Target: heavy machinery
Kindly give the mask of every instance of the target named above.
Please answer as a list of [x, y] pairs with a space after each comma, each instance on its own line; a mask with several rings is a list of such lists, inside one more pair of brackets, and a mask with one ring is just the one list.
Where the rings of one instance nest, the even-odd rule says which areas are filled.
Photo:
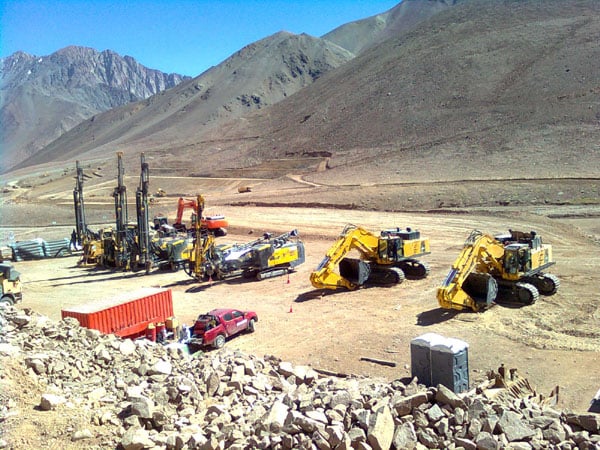
[[173, 235], [159, 235], [152, 239], [150, 244], [152, 252], [153, 263], [161, 269], [168, 269], [176, 271], [189, 265], [189, 261], [194, 248], [194, 238], [186, 234], [176, 233]]
[[82, 257], [79, 263], [84, 265], [93, 264], [97, 264], [103, 253], [102, 241], [97, 233], [92, 232], [88, 227], [86, 222], [83, 192], [84, 180], [84, 172], [78, 161], [76, 161], [76, 184], [73, 192], [75, 216], [76, 228], [76, 238], [77, 244], [81, 245], [83, 252]]
[[136, 234], [135, 225], [128, 225], [128, 219], [126, 187], [124, 184], [124, 169], [122, 161], [122, 152], [117, 152], [118, 171], [117, 184], [113, 191], [115, 214], [115, 225], [114, 229], [104, 229], [102, 238], [103, 254], [100, 260], [100, 266], [109, 267], [127, 270], [131, 269], [131, 247], [132, 235]]
[[[408, 228], [404, 229], [396, 228], [381, 231], [379, 235], [373, 233], [361, 227], [349, 224], [344, 229], [317, 268], [310, 274], [310, 281], [315, 288], [335, 290], [341, 288], [353, 290], [363, 286], [391, 286], [402, 282], [405, 278], [416, 279], [425, 278], [429, 273], [429, 265], [416, 259], [430, 253], [430, 246], [428, 238], [421, 238], [419, 231]], [[355, 250], [359, 253], [360, 259], [346, 257], [350, 252]]]
[[[226, 235], [227, 233], [228, 222], [223, 215], [218, 215], [214, 216], [201, 216], [201, 231], [207, 231], [217, 237]], [[177, 230], [185, 232], [189, 230], [182, 221], [184, 211], [189, 208], [191, 208], [195, 211], [198, 209], [197, 200], [193, 199], [191, 200], [180, 197], [178, 201], [178, 207], [175, 221], [172, 226]], [[196, 230], [195, 223], [198, 215], [194, 212], [191, 218], [191, 226], [190, 231]]]
[[145, 156], [142, 152], [140, 158], [141, 165], [140, 182], [136, 192], [137, 235], [135, 241], [136, 255], [135, 262], [138, 268], [144, 268], [148, 274], [152, 265], [152, 261], [150, 251], [150, 237], [149, 224], [148, 201], [149, 179], [149, 169], [148, 165], [145, 161]]
[[540, 295], [552, 295], [557, 292], [560, 282], [556, 276], [543, 271], [554, 264], [551, 245], [543, 244], [541, 237], [534, 230], [528, 233], [510, 230], [508, 235], [491, 236], [474, 229], [465, 242], [463, 248], [443, 283], [437, 290], [437, 297], [440, 307], [447, 309], [482, 311], [494, 304], [504, 302], [526, 305], [534, 303]]
[[[190, 259], [188, 274], [198, 280], [221, 279], [239, 276], [261, 280], [290, 273], [297, 266], [305, 261], [305, 250], [296, 230], [273, 237], [270, 233], [266, 233], [260, 238], [244, 244], [216, 244], [214, 235], [210, 233], [206, 234], [201, 233], [201, 224], [196, 221], [196, 237], [194, 241], [194, 249]], [[196, 216], [201, 218], [204, 204], [203, 196], [198, 196], [196, 203]]]
[[20, 273], [9, 263], [4, 262], [0, 264], [0, 304], [5, 304], [12, 305], [22, 301], [22, 285], [20, 279]]

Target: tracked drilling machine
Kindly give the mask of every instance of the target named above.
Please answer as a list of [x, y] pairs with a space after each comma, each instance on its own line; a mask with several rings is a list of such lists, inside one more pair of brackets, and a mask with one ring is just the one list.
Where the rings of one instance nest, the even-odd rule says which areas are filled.
[[130, 268], [130, 257], [131, 249], [128, 242], [127, 209], [127, 204], [126, 187], [123, 182], [124, 178], [124, 169], [122, 161], [122, 152], [117, 152], [118, 171], [117, 184], [113, 191], [114, 204], [115, 208], [115, 230], [103, 230], [103, 246], [104, 252], [102, 265], [127, 270]]
[[83, 168], [80, 166], [79, 161], [76, 161], [76, 185], [73, 191], [75, 215], [77, 240], [80, 245], [84, 242], [87, 227], [85, 217], [85, 210], [83, 198], [83, 193], [84, 175]]
[[76, 184], [73, 192], [75, 216], [77, 244], [81, 244], [83, 250], [83, 254], [79, 264], [97, 264], [101, 258], [103, 253], [102, 241], [100, 239], [98, 234], [91, 231], [88, 227], [86, 221], [83, 192], [84, 180], [84, 173], [83, 169], [80, 165], [79, 161], [76, 161]]
[[148, 209], [149, 168], [145, 161], [145, 154], [143, 152], [140, 157], [141, 161], [141, 166], [140, 183], [136, 191], [137, 234], [137, 266], [145, 269], [147, 274], [152, 266], [152, 261], [150, 255], [149, 216]]
[[[259, 280], [288, 274], [305, 261], [305, 250], [296, 230], [274, 237], [267, 233], [260, 238], [244, 244], [215, 244], [215, 237], [213, 233], [202, 233], [200, 220], [196, 220], [194, 248], [190, 257], [188, 274], [200, 281], [205, 281], [211, 279], [223, 279], [235, 277], [252, 278]], [[196, 203], [196, 217], [202, 217], [204, 205], [204, 200], [202, 196], [198, 196]]]

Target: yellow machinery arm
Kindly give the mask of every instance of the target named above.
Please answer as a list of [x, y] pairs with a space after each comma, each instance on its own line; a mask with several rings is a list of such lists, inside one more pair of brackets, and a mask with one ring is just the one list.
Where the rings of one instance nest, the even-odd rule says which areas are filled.
[[379, 243], [379, 238], [375, 235], [367, 230], [353, 225], [347, 225], [342, 232], [334, 244], [330, 248], [316, 270], [311, 273], [310, 278], [312, 285], [316, 288], [336, 289], [342, 287], [352, 290], [358, 288], [356, 284], [351, 282], [335, 272], [335, 269], [340, 262], [351, 250], [356, 249], [364, 256], [368, 259], [376, 257]]
[[[335, 290], [339, 288], [356, 289], [362, 285], [383, 286], [389, 286], [400, 283], [406, 278], [419, 279], [426, 277], [430, 270], [426, 263], [419, 261], [415, 258], [429, 253], [429, 239], [421, 238], [419, 231], [408, 228], [404, 231], [399, 228], [384, 230], [377, 235], [363, 228], [349, 224], [344, 229], [315, 271], [311, 273], [310, 279], [313, 286], [318, 289], [322, 288]], [[360, 259], [346, 258], [347, 253], [356, 249], [360, 255]]]
[[[437, 290], [437, 297], [440, 307], [447, 309], [470, 309], [478, 311], [488, 306], [490, 302], [494, 300], [497, 290], [496, 282], [490, 275], [491, 271], [503, 272], [502, 261], [504, 250], [504, 246], [493, 237], [476, 230], [471, 233], [465, 242], [463, 249], [455, 261], [442, 286]], [[476, 273], [480, 274], [479, 283], [485, 285], [476, 290], [485, 292], [485, 298], [474, 298], [465, 290], [468, 277]]]
[[535, 302], [540, 295], [554, 295], [560, 285], [560, 280], [552, 274], [544, 273], [545, 269], [554, 264], [552, 257], [552, 246], [542, 243], [541, 237], [534, 232], [527, 233], [509, 230], [511, 235], [494, 237], [475, 230], [470, 235], [442, 285], [437, 292], [438, 303], [444, 309], [471, 309], [479, 312], [495, 302], [508, 302], [529, 305]]

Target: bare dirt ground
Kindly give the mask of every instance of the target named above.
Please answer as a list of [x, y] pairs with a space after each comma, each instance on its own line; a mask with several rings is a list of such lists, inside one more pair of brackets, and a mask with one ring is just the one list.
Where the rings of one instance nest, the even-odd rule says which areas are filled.
[[[410, 375], [410, 340], [429, 331], [468, 342], [471, 384], [483, 379], [485, 372], [503, 364], [520, 369], [544, 395], [557, 385], [561, 388], [559, 407], [585, 411], [600, 385], [600, 301], [597, 296], [600, 234], [598, 206], [569, 201], [564, 204], [531, 202], [532, 191], [521, 192], [518, 205], [478, 206], [473, 199], [486, 189], [495, 189], [489, 184], [466, 195], [451, 208], [409, 212], [385, 212], [385, 205], [401, 204], [403, 186], [357, 186], [331, 190], [298, 178], [264, 182], [255, 180], [252, 194], [237, 194], [237, 187], [249, 180], [189, 180], [164, 178], [153, 184], [166, 189], [170, 196], [158, 199], [151, 207], [151, 214], [162, 212], [174, 217], [177, 196], [202, 192], [207, 199], [207, 213], [225, 213], [231, 225], [225, 241], [247, 242], [263, 232], [283, 233], [297, 228], [306, 247], [306, 262], [291, 276], [260, 281], [233, 280], [201, 284], [193, 281], [183, 272], [156, 272], [146, 275], [77, 267], [78, 256], [16, 263], [25, 285], [23, 305], [58, 321], [63, 308], [145, 286], [170, 287], [173, 291], [176, 315], [182, 322], [190, 325], [198, 314], [222, 305], [257, 311], [260, 318], [256, 333], [232, 339], [226, 345], [260, 356], [271, 354], [289, 361], [331, 371], [396, 379]], [[557, 264], [550, 270], [562, 280], [558, 294], [542, 298], [534, 305], [517, 309], [497, 306], [481, 314], [452, 312], [439, 309], [435, 293], [471, 230], [477, 229], [494, 234], [510, 229], [536, 230], [553, 248]], [[308, 277], [346, 224], [353, 223], [375, 231], [394, 226], [417, 228], [431, 240], [430, 275], [426, 280], [407, 281], [393, 288], [375, 288], [322, 295], [311, 286]], [[33, 188], [12, 190], [4, 195], [2, 233], [4, 240], [67, 237], [73, 227], [72, 198], [73, 178]], [[109, 195], [114, 180], [86, 190], [86, 212], [93, 226], [112, 221], [112, 204]], [[432, 184], [422, 186], [415, 198], [425, 205], [460, 197], [446, 196]], [[396, 362], [395, 368], [359, 360], [364, 356]], [[370, 202], [375, 210], [346, 209], [339, 206]], [[577, 193], [597, 185], [577, 186]], [[314, 207], [293, 207], [294, 202]], [[271, 203], [279, 206], [256, 206]]]

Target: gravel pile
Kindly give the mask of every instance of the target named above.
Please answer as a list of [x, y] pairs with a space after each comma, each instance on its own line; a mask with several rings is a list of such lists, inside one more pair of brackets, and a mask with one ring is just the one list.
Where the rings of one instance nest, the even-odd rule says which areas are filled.
[[[162, 345], [143, 340], [131, 341], [80, 327], [71, 317], [57, 323], [28, 310], [6, 307], [0, 309], [0, 367], [5, 358], [22, 361], [27, 373], [43, 391], [37, 408], [52, 414], [61, 414], [68, 409], [79, 408], [89, 421], [89, 426], [69, 431], [71, 441], [99, 440], [104, 448], [137, 449], [317, 449], [321, 450], [370, 449], [600, 449], [600, 414], [579, 414], [550, 407], [529, 389], [526, 380], [521, 379], [510, 389], [478, 389], [458, 395], [443, 386], [428, 388], [413, 380], [407, 383], [397, 380], [392, 382], [360, 377], [337, 377], [323, 374], [307, 366], [295, 366], [270, 355], [261, 358], [226, 349], [190, 355], [181, 344]], [[0, 394], [0, 423], [9, 424], [15, 413], [9, 397]], [[0, 447], [10, 448], [10, 441], [1, 441]]]

